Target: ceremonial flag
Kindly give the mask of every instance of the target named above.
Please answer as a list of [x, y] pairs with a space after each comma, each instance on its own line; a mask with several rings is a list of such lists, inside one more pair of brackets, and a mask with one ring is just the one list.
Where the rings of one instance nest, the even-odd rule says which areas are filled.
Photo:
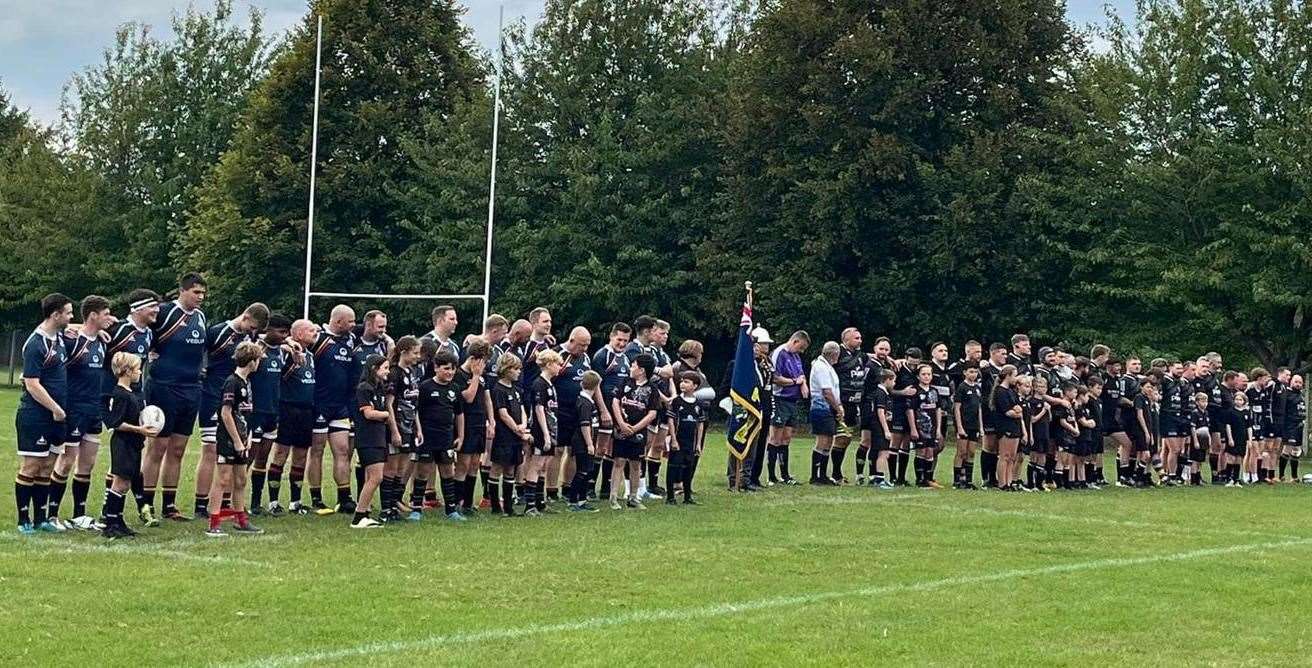
[[752, 315], [750, 303], [744, 303], [735, 356], [729, 396], [732, 403], [727, 429], [728, 448], [740, 462], [748, 455], [751, 445], [755, 443], [762, 427], [761, 400], [754, 354], [754, 342], [751, 337]]

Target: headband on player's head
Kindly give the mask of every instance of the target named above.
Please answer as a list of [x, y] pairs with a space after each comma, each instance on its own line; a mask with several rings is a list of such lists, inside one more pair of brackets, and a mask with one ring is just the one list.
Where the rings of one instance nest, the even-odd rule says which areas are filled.
[[144, 298], [131, 303], [130, 306], [130, 312], [136, 312], [154, 307], [158, 305], [158, 301], [153, 298]]

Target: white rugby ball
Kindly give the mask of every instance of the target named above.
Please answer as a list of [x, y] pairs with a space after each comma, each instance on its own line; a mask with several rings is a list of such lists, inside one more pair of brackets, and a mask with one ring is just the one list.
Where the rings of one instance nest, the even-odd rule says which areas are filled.
[[694, 396], [697, 402], [709, 406], [715, 401], [716, 394], [714, 389], [709, 387], [703, 387], [698, 389], [694, 392]]
[[1312, 484], [1312, 473], [1302, 475], [1302, 482], [1306, 484]]
[[165, 416], [162, 410], [158, 406], [152, 405], [148, 405], [142, 409], [140, 416], [140, 426], [145, 428], [158, 430], [164, 426], [165, 420]]

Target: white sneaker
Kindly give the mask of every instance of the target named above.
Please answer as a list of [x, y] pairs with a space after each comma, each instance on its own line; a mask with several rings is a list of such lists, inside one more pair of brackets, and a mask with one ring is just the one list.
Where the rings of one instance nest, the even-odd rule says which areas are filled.
[[349, 526], [354, 529], [373, 529], [382, 527], [383, 525], [367, 515]]
[[104, 527], [101, 523], [94, 518], [86, 515], [82, 515], [71, 520], [71, 526], [76, 529], [84, 531], [101, 531]]
[[49, 517], [48, 522], [59, 532], [65, 532], [71, 530], [72, 527], [61, 519], [57, 517]]

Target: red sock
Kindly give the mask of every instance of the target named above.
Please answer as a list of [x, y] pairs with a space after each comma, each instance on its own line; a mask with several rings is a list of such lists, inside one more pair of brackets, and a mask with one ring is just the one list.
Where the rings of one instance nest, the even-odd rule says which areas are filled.
[[247, 512], [243, 510], [238, 512], [230, 511], [234, 513], [236, 518], [236, 522], [239, 526], [246, 527], [249, 523]]
[[209, 527], [211, 530], [218, 529], [221, 523], [224, 514], [222, 510], [221, 511], [213, 512], [209, 515]]

